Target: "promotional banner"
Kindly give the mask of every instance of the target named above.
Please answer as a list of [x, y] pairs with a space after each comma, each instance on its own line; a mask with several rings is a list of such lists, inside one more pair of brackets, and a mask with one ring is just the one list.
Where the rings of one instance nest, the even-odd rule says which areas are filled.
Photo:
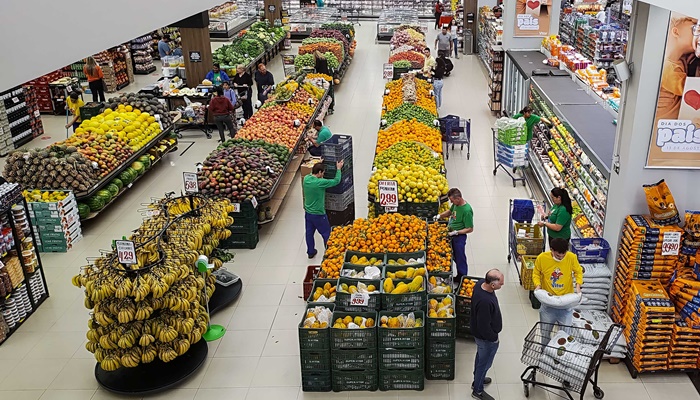
[[514, 37], [543, 37], [549, 35], [551, 6], [550, 0], [516, 0], [516, 13]]
[[700, 48], [699, 44], [700, 34], [700, 25], [698, 19], [673, 12], [670, 19], [656, 109], [647, 162], [647, 167], [674, 168], [700, 168]]

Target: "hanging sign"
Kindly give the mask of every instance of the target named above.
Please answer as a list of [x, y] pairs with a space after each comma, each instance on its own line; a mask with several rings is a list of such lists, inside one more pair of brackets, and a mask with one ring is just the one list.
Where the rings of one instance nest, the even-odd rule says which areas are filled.
[[192, 172], [183, 172], [184, 189], [186, 194], [196, 193], [199, 191], [198, 186], [197, 178], [197, 174]]
[[378, 180], [379, 197], [380, 207], [398, 207], [399, 200], [398, 191], [398, 185], [397, 181], [393, 180]]
[[515, 5], [516, 9], [516, 14], [514, 30], [514, 37], [543, 37], [549, 35], [550, 25], [550, 15], [552, 8], [549, 0], [517, 0]]
[[137, 264], [135, 249], [133, 241], [123, 240], [116, 240], [116, 246], [118, 258], [119, 262], [123, 264]]
[[662, 249], [661, 255], [664, 256], [670, 255], [674, 256], [679, 254], [680, 245], [681, 239], [681, 232], [665, 232], [663, 236]]
[[385, 63], [383, 66], [383, 79], [385, 79], [392, 80], [394, 75], [394, 67], [392, 63]]

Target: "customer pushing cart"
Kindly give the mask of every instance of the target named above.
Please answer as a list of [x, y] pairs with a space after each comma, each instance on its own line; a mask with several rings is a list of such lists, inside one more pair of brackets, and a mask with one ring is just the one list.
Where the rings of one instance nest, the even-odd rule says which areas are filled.
[[[607, 331], [600, 331], [572, 326], [560, 327], [561, 331], [551, 339], [542, 336], [542, 331], [551, 331], [554, 326], [542, 326], [548, 324], [539, 321], [531, 330], [525, 338], [521, 361], [527, 367], [521, 376], [525, 397], [529, 397], [531, 387], [539, 386], [546, 390], [563, 398], [573, 399], [572, 392], [581, 394], [579, 399], [583, 400], [588, 383], [592, 384], [594, 397], [598, 399], [604, 398], [604, 392], [598, 385], [598, 374], [603, 355], [610, 354], [623, 329], [621, 325], [614, 324], [609, 327]], [[536, 380], [538, 372], [561, 384], [559, 385]]]
[[438, 119], [442, 136], [443, 145], [445, 157], [449, 159], [450, 144], [453, 151], [455, 144], [460, 145], [460, 150], [464, 150], [465, 143], [467, 147], [467, 161], [470, 157], [470, 144], [471, 132], [470, 134], [471, 123], [471, 119], [464, 119], [454, 115], [448, 115]]

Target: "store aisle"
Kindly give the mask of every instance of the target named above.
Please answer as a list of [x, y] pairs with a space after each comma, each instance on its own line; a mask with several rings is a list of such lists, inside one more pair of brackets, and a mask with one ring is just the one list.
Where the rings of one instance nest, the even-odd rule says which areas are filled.
[[[222, 341], [210, 343], [208, 362], [192, 378], [176, 389], [151, 398], [184, 400], [217, 398], [231, 400], [279, 400], [341, 398], [381, 398], [385, 399], [428, 398], [439, 400], [469, 398], [475, 346], [473, 342], [459, 338], [457, 344], [457, 373], [455, 381], [426, 381], [425, 392], [403, 392], [303, 393], [300, 388], [299, 355], [296, 329], [303, 313], [302, 281], [307, 265], [321, 263], [321, 255], [308, 261], [303, 241], [304, 222], [300, 181], [298, 177], [276, 221], [263, 227], [259, 246], [254, 250], [238, 250], [234, 263], [226, 265], [242, 277], [244, 284], [243, 294], [237, 302], [217, 314], [212, 320], [229, 328]], [[148, 174], [129, 192], [95, 221], [85, 224], [83, 240], [67, 254], [42, 254], [51, 296], [18, 333], [0, 347], [0, 398], [13, 400], [106, 399], [122, 398], [99, 389], [93, 375], [94, 359], [84, 348], [88, 311], [83, 307], [83, 294], [69, 283], [87, 257], [94, 256], [112, 240], [137, 227], [141, 221], [140, 204], [167, 191], [180, 190], [183, 171], [189, 171], [215, 147], [215, 140], [206, 140], [200, 131], [186, 132], [178, 151]], [[474, 209], [475, 229], [468, 242], [470, 275], [482, 275], [490, 268], [499, 268], [506, 273], [507, 284], [498, 293], [505, 324], [498, 355], [490, 375], [495, 382], [486, 390], [497, 398], [507, 400], [524, 398], [519, 378], [524, 367], [519, 361], [523, 338], [538, 319], [538, 313], [530, 308], [526, 293], [518, 285], [514, 268], [506, 264], [507, 244], [508, 202], [510, 198], [528, 196], [522, 185], [514, 188], [506, 175], [493, 176], [491, 129], [494, 119], [487, 107], [487, 89], [484, 71], [476, 56], [461, 56], [451, 77], [446, 79], [443, 91], [445, 98], [440, 114], [452, 114], [472, 119], [472, 140], [471, 159], [466, 161], [466, 152], [453, 151], [447, 163], [449, 183], [460, 188]], [[384, 82], [381, 78], [381, 67], [388, 57], [389, 45], [374, 45], [375, 24], [364, 21], [357, 33], [357, 54], [343, 82], [336, 92], [336, 113], [328, 118], [327, 124], [333, 132], [352, 134], [354, 142], [355, 193], [357, 217], [366, 217], [366, 184], [369, 178], [379, 120]], [[631, 397], [640, 400], [666, 399], [668, 393], [688, 399], [699, 398], [684, 374], [648, 375], [633, 381], [623, 366], [604, 363], [601, 369], [601, 380], [608, 399]], [[65, 134], [61, 118], [45, 118], [46, 130], [58, 138]], [[133, 91], [155, 80], [156, 76], [145, 76], [125, 90]], [[281, 75], [281, 62], [278, 57], [270, 66], [276, 77]], [[548, 394], [536, 388], [531, 394], [531, 399], [549, 399]], [[429, 43], [435, 38], [433, 31], [428, 38]], [[184, 154], [189, 142], [195, 142]]]

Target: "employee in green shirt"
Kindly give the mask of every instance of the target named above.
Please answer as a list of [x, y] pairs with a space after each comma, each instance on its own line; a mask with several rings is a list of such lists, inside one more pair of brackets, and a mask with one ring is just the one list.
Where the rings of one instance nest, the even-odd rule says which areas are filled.
[[472, 208], [463, 198], [460, 190], [456, 188], [451, 188], [448, 193], [448, 198], [452, 204], [451, 209], [433, 217], [436, 220], [449, 216], [448, 228], [452, 243], [453, 259], [457, 267], [457, 275], [454, 280], [461, 280], [462, 276], [468, 275], [468, 269], [466, 249], [467, 234], [473, 233], [473, 212]]
[[526, 120], [527, 140], [528, 142], [532, 139], [533, 135], [533, 126], [537, 123], [541, 121], [549, 125], [553, 125], [549, 120], [545, 118], [532, 113], [533, 110], [529, 107], [526, 107], [517, 114], [513, 115], [512, 119], [517, 119], [522, 117]]
[[567, 191], [561, 188], [555, 187], [550, 191], [550, 196], [554, 205], [551, 210], [547, 221], [540, 221], [537, 225], [546, 227], [550, 245], [550, 249], [552, 239], [557, 238], [565, 239], [568, 243], [571, 237], [572, 202]]
[[322, 149], [321, 145], [332, 137], [332, 134], [329, 128], [323, 125], [323, 123], [319, 120], [315, 120], [313, 125], [315, 130], [317, 131], [317, 138], [312, 140], [312, 144], [309, 149], [309, 153], [313, 156], [320, 157], [322, 156]]
[[307, 253], [309, 260], [318, 254], [316, 253], [314, 236], [317, 230], [324, 240], [324, 245], [326, 245], [329, 238], [331, 229], [329, 221], [326, 214], [325, 205], [325, 199], [326, 189], [338, 185], [341, 179], [341, 170], [344, 164], [343, 160], [336, 163], [336, 173], [334, 179], [324, 179], [323, 177], [327, 167], [322, 163], [315, 164], [311, 173], [303, 177], [303, 190], [304, 200]]

